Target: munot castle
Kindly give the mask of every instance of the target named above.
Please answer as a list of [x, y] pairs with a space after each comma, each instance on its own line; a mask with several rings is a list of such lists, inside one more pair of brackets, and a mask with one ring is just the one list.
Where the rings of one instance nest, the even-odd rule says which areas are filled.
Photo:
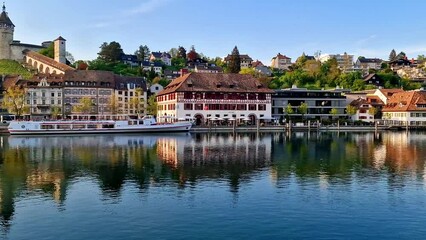
[[15, 26], [9, 17], [4, 4], [3, 3], [2, 11], [0, 15], [0, 59], [5, 59], [14, 60], [26, 64], [26, 67], [36, 69], [39, 73], [52, 74], [59, 74], [63, 73], [67, 70], [72, 70], [74, 69], [66, 64], [66, 41], [64, 38], [60, 37], [53, 41], [54, 45], [54, 60], [39, 53], [40, 50], [49, 47], [52, 43], [52, 41], [44, 41], [41, 45], [22, 43], [18, 40], [14, 40], [14, 30]]

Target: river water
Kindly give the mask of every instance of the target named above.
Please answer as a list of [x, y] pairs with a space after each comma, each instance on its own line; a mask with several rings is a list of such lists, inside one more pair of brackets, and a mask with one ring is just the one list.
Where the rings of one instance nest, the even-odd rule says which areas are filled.
[[424, 239], [426, 232], [426, 133], [387, 132], [354, 134], [346, 133], [294, 133], [290, 135], [282, 133], [212, 134], [114, 135], [28, 137], [0, 136], [0, 238], [11, 239], [308, 239]]

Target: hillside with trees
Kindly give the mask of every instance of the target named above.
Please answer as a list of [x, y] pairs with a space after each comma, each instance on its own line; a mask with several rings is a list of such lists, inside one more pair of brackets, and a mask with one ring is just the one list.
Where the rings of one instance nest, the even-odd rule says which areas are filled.
[[[289, 88], [295, 85], [299, 87], [305, 87], [309, 89], [334, 88], [338, 86], [342, 88], [350, 89], [354, 91], [377, 88], [377, 86], [365, 84], [362, 74], [358, 71], [348, 72], [342, 72], [339, 68], [336, 60], [332, 58], [323, 63], [317, 60], [309, 59], [308, 60], [304, 54], [298, 58], [289, 71], [274, 71], [274, 74], [269, 83], [269, 87], [273, 89], [278, 89]], [[376, 73], [384, 82], [384, 88], [402, 88], [406, 90], [417, 89], [421, 87], [422, 84], [410, 82], [409, 80], [401, 78], [385, 65], [383, 69], [376, 71], [371, 69], [370, 73]], [[399, 55], [405, 54], [402, 51]]]

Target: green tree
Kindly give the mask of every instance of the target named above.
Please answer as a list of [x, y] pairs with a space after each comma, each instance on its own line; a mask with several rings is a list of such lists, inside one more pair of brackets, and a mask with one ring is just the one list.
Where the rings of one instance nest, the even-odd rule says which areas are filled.
[[318, 78], [321, 72], [321, 62], [320, 62], [316, 60], [307, 60], [304, 65], [303, 70], [307, 72], [310, 76], [316, 79]]
[[378, 113], [378, 109], [374, 107], [372, 107], [368, 109], [368, 114], [372, 115], [373, 117], [374, 120], [377, 113]]
[[237, 46], [235, 46], [230, 56], [230, 59], [228, 63], [228, 71], [231, 73], [239, 73], [241, 69], [240, 55], [238, 50]]
[[304, 102], [302, 102], [298, 108], [299, 113], [302, 115], [302, 120], [304, 120], [304, 115], [307, 113], [308, 109], [308, 105]]
[[239, 74], [243, 74], [255, 76], [256, 74], [256, 70], [255, 72], [254, 68], [243, 68], [245, 69], [241, 69], [239, 73]]
[[148, 46], [146, 45], [140, 45], [138, 49], [139, 50], [136, 50], [134, 54], [136, 55], [138, 60], [140, 61], [144, 61], [148, 59], [150, 54], [150, 50]]
[[108, 105], [110, 109], [112, 114], [118, 114], [119, 110], [119, 106], [116, 95], [114, 94], [116, 93], [113, 93], [110, 98], [109, 101]]
[[346, 113], [350, 118], [351, 120], [352, 118], [352, 116], [356, 114], [357, 110], [356, 107], [349, 104], [349, 105], [346, 106]]
[[146, 108], [147, 114], [155, 116], [157, 115], [157, 106], [156, 95], [152, 95], [148, 98], [147, 105], [147, 110]]
[[65, 56], [66, 60], [72, 65], [75, 63], [75, 59], [74, 57], [70, 52], [66, 51]]
[[4, 94], [2, 104], [2, 108], [7, 109], [8, 112], [16, 115], [17, 118], [19, 118], [24, 114], [29, 112], [29, 107], [25, 104], [26, 102], [27, 91], [21, 86], [13, 86], [8, 88], [7, 88]]
[[124, 53], [122, 49], [120, 44], [118, 42], [112, 41], [114, 42], [110, 42], [109, 44], [105, 42], [100, 46], [100, 51], [98, 54], [98, 59], [103, 60], [106, 62], [114, 62], [119, 61]]
[[53, 106], [52, 108], [51, 106], [51, 118], [53, 119], [57, 119], [58, 117], [61, 113], [61, 108], [57, 106]]
[[78, 105], [73, 106], [73, 112], [85, 114], [89, 114], [91, 112], [93, 104], [92, 99], [89, 97], [82, 97], [79, 102]]
[[138, 116], [139, 119], [140, 115], [142, 109], [143, 111], [143, 103], [144, 103], [142, 98], [141, 97], [143, 94], [143, 90], [142, 88], [138, 88], [136, 89], [135, 90], [135, 96], [131, 97], [129, 101], [130, 107], [133, 108]]
[[186, 49], [184, 47], [180, 46], [178, 48], [178, 52], [176, 57], [179, 58], [184, 59], [186, 61], [187, 56], [186, 51]]
[[296, 59], [296, 61], [294, 65], [295, 70], [296, 69], [303, 68], [306, 61], [308, 60], [305, 54], [306, 53], [302, 53], [302, 55]]
[[393, 61], [397, 59], [396, 51], [393, 49], [392, 50], [390, 53], [389, 57], [389, 61]]
[[294, 112], [294, 111], [291, 104], [289, 102], [286, 107], [284, 109], [287, 116], [288, 120], [290, 120], [290, 114], [291, 116]]
[[54, 43], [51, 43], [48, 47], [40, 50], [39, 53], [43, 55], [53, 59], [54, 57]]
[[335, 118], [338, 114], [338, 110], [336, 108], [332, 108], [330, 111], [330, 113], [332, 116], [332, 118]]
[[174, 70], [179, 70], [185, 67], [186, 63], [186, 60], [183, 58], [177, 57], [175, 57], [171, 59], [171, 64], [173, 68], [174, 66]]
[[173, 58], [177, 57], [178, 51], [178, 49], [176, 48], [171, 48], [168, 53], [169, 53], [172, 58]]
[[358, 79], [354, 81], [353, 84], [352, 88], [350, 88], [354, 91], [360, 91], [365, 89], [365, 83], [362, 79]]

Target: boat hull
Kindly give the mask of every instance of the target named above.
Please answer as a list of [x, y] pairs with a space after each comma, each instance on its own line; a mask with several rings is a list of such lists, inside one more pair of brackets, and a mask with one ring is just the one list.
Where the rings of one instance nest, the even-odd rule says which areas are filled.
[[192, 126], [191, 122], [187, 124], [179, 124], [161, 125], [143, 126], [139, 127], [117, 128], [95, 129], [9, 129], [9, 133], [12, 135], [42, 135], [65, 134], [108, 134], [131, 133], [148, 133], [171, 132], [188, 132]]

